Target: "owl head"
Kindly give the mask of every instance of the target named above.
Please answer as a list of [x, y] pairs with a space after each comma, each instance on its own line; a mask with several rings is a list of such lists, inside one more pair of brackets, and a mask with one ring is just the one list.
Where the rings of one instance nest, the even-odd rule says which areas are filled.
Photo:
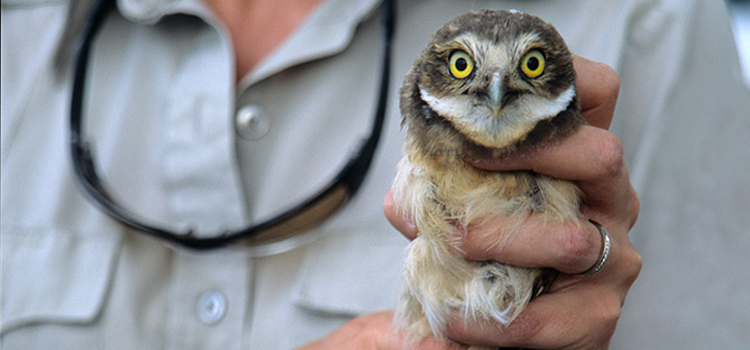
[[471, 148], [504, 149], [515, 148], [524, 143], [537, 143], [553, 137], [581, 121], [575, 86], [575, 74], [571, 55], [562, 37], [553, 26], [535, 16], [515, 11], [485, 11], [463, 14], [448, 22], [435, 33], [408, 73], [401, 91], [401, 111], [410, 131], [425, 139], [427, 148]]

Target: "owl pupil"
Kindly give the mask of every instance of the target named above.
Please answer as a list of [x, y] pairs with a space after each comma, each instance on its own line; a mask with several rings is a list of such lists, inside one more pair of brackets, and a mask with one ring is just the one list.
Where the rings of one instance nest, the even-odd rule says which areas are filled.
[[532, 71], [534, 71], [539, 68], [539, 60], [535, 57], [531, 57], [527, 62], [527, 68]]
[[468, 66], [467, 62], [464, 58], [460, 58], [456, 60], [455, 65], [455, 66], [458, 71], [462, 71], [466, 70]]

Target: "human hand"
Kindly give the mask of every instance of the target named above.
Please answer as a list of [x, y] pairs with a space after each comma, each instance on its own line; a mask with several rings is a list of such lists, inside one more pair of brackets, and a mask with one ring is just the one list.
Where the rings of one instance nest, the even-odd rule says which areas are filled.
[[[446, 334], [449, 338], [467, 344], [500, 347], [516, 347], [540, 349], [580, 349], [608, 347], [627, 293], [641, 269], [641, 258], [629, 241], [628, 233], [636, 221], [639, 204], [635, 191], [630, 183], [619, 140], [606, 130], [611, 123], [619, 89], [619, 81], [613, 70], [605, 65], [575, 56], [574, 63], [578, 77], [576, 88], [580, 97], [583, 116], [589, 123], [565, 140], [521, 154], [502, 158], [466, 159], [476, 167], [493, 171], [529, 170], [554, 177], [576, 182], [584, 194], [581, 223], [543, 223], [532, 216], [522, 224], [519, 233], [506, 243], [500, 244], [505, 218], [499, 217], [482, 225], [469, 227], [462, 250], [466, 259], [479, 261], [494, 260], [518, 266], [554, 268], [561, 273], [545, 294], [533, 300], [514, 322], [505, 327], [495, 324], [479, 324], [457, 320], [449, 323]], [[417, 234], [416, 227], [396, 210], [390, 190], [384, 201], [384, 212], [393, 225], [407, 237], [413, 239]], [[585, 219], [591, 219], [603, 225], [610, 235], [611, 249], [607, 262], [597, 274], [589, 277], [577, 275], [593, 266], [600, 258], [602, 239], [598, 229]]]
[[406, 339], [403, 335], [395, 331], [392, 323], [394, 314], [391, 310], [377, 313], [364, 315], [353, 319], [323, 339], [300, 348], [297, 350], [320, 350], [343, 349], [372, 350], [451, 350], [466, 349], [458, 344], [440, 341], [434, 338], [426, 338], [415, 344]]

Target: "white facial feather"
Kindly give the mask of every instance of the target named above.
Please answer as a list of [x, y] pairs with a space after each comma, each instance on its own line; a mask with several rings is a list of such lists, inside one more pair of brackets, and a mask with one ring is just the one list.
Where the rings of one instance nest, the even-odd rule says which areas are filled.
[[500, 115], [495, 115], [491, 109], [482, 104], [475, 104], [470, 95], [455, 95], [439, 98], [432, 95], [425, 89], [420, 89], [421, 96], [434, 112], [452, 123], [456, 129], [473, 141], [483, 146], [493, 148], [501, 148], [511, 144], [530, 131], [539, 121], [551, 118], [566, 109], [575, 96], [575, 87], [571, 86], [555, 99], [551, 100], [539, 95], [528, 94], [521, 97], [511, 106], [502, 109]]

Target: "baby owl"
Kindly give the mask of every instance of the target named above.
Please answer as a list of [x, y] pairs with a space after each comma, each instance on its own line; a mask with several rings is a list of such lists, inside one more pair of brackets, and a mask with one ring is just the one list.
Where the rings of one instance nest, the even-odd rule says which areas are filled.
[[[393, 186], [394, 197], [397, 207], [413, 220], [420, 234], [409, 246], [405, 267], [405, 283], [396, 316], [398, 325], [408, 333], [418, 338], [432, 334], [441, 337], [448, 319], [479, 320], [494, 320], [503, 324], [509, 324], [552, 277], [552, 271], [511, 266], [492, 261], [467, 261], [459, 256], [463, 236], [468, 226], [502, 214], [518, 224], [531, 215], [546, 221], [574, 220], [579, 217], [580, 190], [572, 183], [527, 171], [489, 172], [474, 167], [466, 161], [467, 157], [508, 155], [560, 140], [584, 123], [575, 89], [575, 74], [571, 56], [563, 39], [553, 26], [534, 16], [516, 11], [485, 11], [463, 14], [447, 23], [437, 31], [410, 69], [401, 88], [400, 107], [408, 131], [404, 149], [405, 155], [399, 164]], [[504, 227], [503, 239], [510, 239], [514, 232], [514, 224]]]

